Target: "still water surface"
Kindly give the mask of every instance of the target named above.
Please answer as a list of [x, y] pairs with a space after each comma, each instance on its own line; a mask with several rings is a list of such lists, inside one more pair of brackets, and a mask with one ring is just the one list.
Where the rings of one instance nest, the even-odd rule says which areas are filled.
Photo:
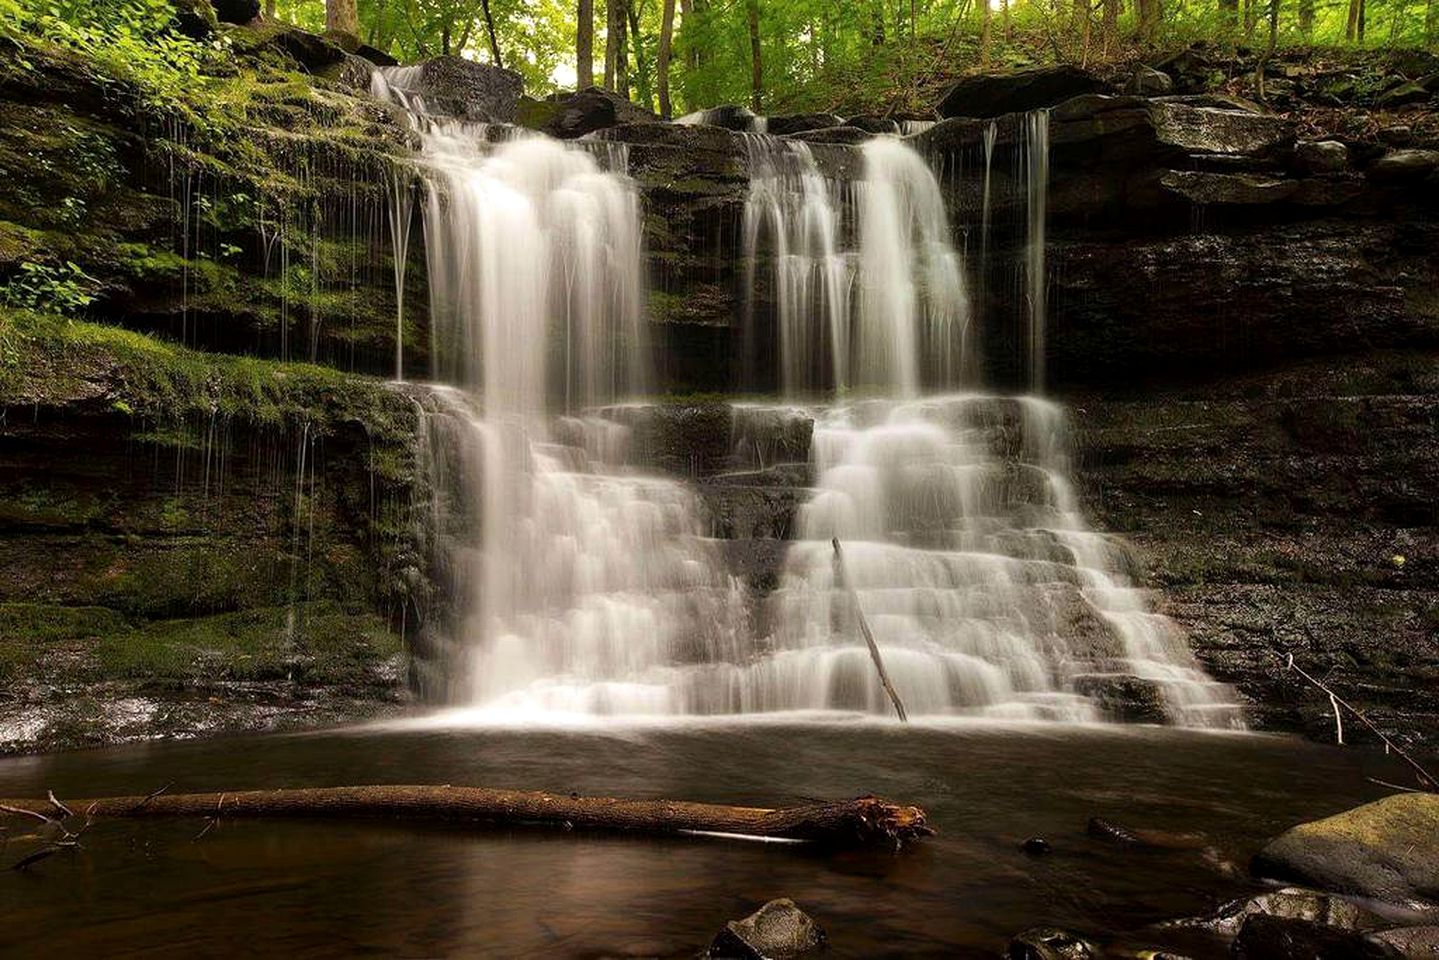
[[[764, 805], [872, 792], [926, 807], [939, 835], [911, 849], [824, 853], [799, 846], [694, 838], [668, 839], [372, 823], [222, 821], [197, 841], [203, 822], [105, 822], [91, 827], [81, 852], [57, 855], [27, 871], [0, 870], [0, 950], [11, 956], [79, 956], [267, 954], [508, 957], [692, 956], [722, 924], [777, 896], [792, 897], [828, 930], [832, 957], [994, 956], [1012, 933], [1049, 923], [1108, 938], [1167, 917], [1201, 912], [1250, 888], [1243, 866], [1263, 839], [1297, 821], [1329, 814], [1386, 792], [1364, 779], [1393, 773], [1382, 758], [1281, 737], [1146, 728], [1030, 726], [929, 726], [761, 721], [549, 731], [435, 726], [148, 745], [0, 761], [0, 796], [145, 794], [172, 780], [174, 792], [367, 783], [449, 783]], [[1139, 827], [1201, 834], [1199, 849], [1131, 851], [1085, 836], [1091, 815]], [[34, 848], [13, 820], [3, 867]], [[1055, 852], [1034, 860], [1016, 849], [1029, 836], [1047, 837]]]

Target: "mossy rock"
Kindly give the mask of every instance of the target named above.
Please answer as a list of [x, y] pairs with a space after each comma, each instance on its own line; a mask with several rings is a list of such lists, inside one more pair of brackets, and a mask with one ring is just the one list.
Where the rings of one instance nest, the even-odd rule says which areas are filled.
[[1413, 793], [1391, 796], [1318, 821], [1298, 825], [1269, 843], [1255, 858], [1252, 871], [1258, 876], [1297, 882], [1331, 891], [1405, 904], [1439, 904], [1439, 794]]

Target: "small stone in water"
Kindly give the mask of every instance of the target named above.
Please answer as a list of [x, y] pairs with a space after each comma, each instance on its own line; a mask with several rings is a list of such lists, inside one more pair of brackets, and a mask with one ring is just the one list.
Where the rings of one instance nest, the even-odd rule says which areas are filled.
[[1052, 852], [1052, 847], [1045, 839], [1038, 837], [1031, 837], [1021, 842], [1020, 849], [1025, 853], [1034, 856], [1039, 856], [1046, 855]]
[[1093, 946], [1083, 939], [1062, 929], [1045, 927], [1036, 927], [1022, 933], [1011, 940], [1008, 950], [1009, 960], [1088, 960], [1099, 955]]
[[802, 956], [824, 945], [826, 936], [821, 928], [790, 899], [782, 898], [770, 901], [753, 914], [739, 921], [731, 921], [714, 938], [709, 951], [710, 960], [785, 960]]

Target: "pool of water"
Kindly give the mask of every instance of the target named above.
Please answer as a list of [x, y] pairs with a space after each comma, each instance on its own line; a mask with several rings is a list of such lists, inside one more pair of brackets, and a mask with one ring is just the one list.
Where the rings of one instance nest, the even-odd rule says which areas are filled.
[[[872, 792], [925, 807], [939, 835], [908, 849], [825, 852], [802, 846], [703, 838], [660, 838], [390, 823], [222, 821], [197, 840], [204, 822], [101, 822], [89, 829], [81, 851], [61, 853], [25, 871], [0, 870], [0, 950], [28, 956], [273, 954], [522, 957], [693, 956], [726, 920], [741, 917], [772, 897], [790, 896], [827, 928], [833, 957], [993, 956], [1014, 932], [1044, 923], [1112, 939], [1156, 920], [1198, 913], [1252, 888], [1244, 867], [1262, 840], [1298, 821], [1326, 815], [1387, 792], [1364, 778], [1396, 775], [1384, 757], [1274, 736], [1204, 733], [1157, 728], [897, 724], [866, 721], [820, 723], [778, 718], [762, 721], [533, 730], [429, 722], [384, 728], [139, 746], [0, 760], [0, 796], [145, 794], [169, 782], [173, 792], [365, 783], [442, 783], [767, 805]], [[1197, 835], [1185, 849], [1131, 850], [1085, 835], [1091, 815], [1142, 828]], [[28, 823], [10, 820], [3, 867], [35, 848]], [[1040, 835], [1054, 846], [1047, 858], [1026, 857], [1017, 844]]]

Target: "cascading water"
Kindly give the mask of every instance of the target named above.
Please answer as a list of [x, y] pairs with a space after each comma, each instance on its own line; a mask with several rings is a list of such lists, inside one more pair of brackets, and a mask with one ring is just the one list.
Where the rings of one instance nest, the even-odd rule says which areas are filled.
[[[961, 258], [952, 247], [937, 182], [919, 156], [899, 139], [877, 138], [864, 147], [865, 177], [856, 187], [858, 253], [853, 315], [829, 322], [838, 329], [848, 320], [854, 355], [835, 367], [889, 397], [808, 409], [748, 409], [747, 418], [813, 418], [810, 466], [817, 489], [803, 508], [767, 618], [772, 631], [766, 656], [729, 675], [732, 702], [744, 709], [889, 709], [856, 625], [853, 598], [838, 585], [831, 537], [844, 541], [847, 575], [910, 714], [974, 712], [1007, 717], [1093, 720], [1124, 696], [1150, 698], [1149, 718], [1201, 726], [1242, 725], [1232, 690], [1207, 678], [1193, 659], [1176, 624], [1152, 611], [1130, 577], [1131, 561], [1122, 542], [1087, 529], [1069, 481], [1063, 411], [1040, 399], [958, 395], [918, 398], [924, 385], [951, 389], [973, 381], [973, 351], [963, 353], [969, 321]], [[821, 220], [807, 212], [822, 200], [843, 196], [838, 189], [821, 190], [807, 150], [757, 141], [767, 150], [752, 170], [750, 202], [775, 224], [781, 356], [788, 371], [786, 323], [806, 323], [830, 302], [805, 298], [815, 285], [783, 282], [799, 237], [810, 224], [844, 222], [830, 207]], [[1048, 173], [1047, 113], [1025, 117], [1024, 170], [1028, 203], [1025, 324], [1032, 387], [1037, 393], [1044, 384], [1045, 237]], [[989, 178], [997, 127], [985, 131], [985, 185], [980, 227], [982, 257], [988, 253]], [[810, 178], [774, 176], [771, 155], [782, 148]], [[814, 262], [802, 246], [798, 276], [813, 276]], [[747, 263], [754, 263], [756, 232], [746, 230]]]
[[405, 70], [380, 71], [376, 90], [408, 109], [420, 136], [435, 378], [456, 385], [420, 392], [442, 582], [453, 599], [452, 696], [503, 716], [595, 714], [706, 714], [790, 710], [886, 710], [866, 648], [857, 641], [852, 595], [838, 589], [829, 537], [845, 541], [848, 577], [911, 714], [1096, 719], [1114, 685], [1146, 684], [1164, 716], [1180, 723], [1237, 723], [1227, 690], [1199, 672], [1173, 625], [1150, 611], [1130, 579], [1123, 544], [1085, 528], [1066, 478], [1061, 411], [1040, 400], [921, 393], [966, 382], [974, 363], [962, 258], [953, 246], [938, 185], [922, 158], [896, 138], [878, 138], [863, 147], [864, 177], [849, 191], [822, 176], [808, 146], [761, 135], [746, 136], [752, 180], [744, 227], [748, 287], [758, 279], [762, 243], [773, 250], [781, 381], [787, 393], [862, 387], [887, 397], [818, 407], [738, 408], [737, 421], [780, 425], [782, 450], [808, 432], [814, 495], [801, 509], [777, 590], [755, 611], [704, 528], [697, 496], [681, 483], [628, 470], [635, 408], [614, 403], [645, 386], [638, 201], [619, 150], [599, 144], [570, 145], [427, 116]]
[[[454, 606], [448, 689], [452, 698], [508, 712], [676, 712], [685, 709], [670, 680], [670, 665], [686, 660], [732, 660], [743, 604], [714, 546], [701, 538], [695, 497], [676, 481], [630, 474], [624, 468], [627, 429], [618, 422], [580, 412], [643, 389], [649, 364], [641, 320], [642, 264], [638, 197], [623, 171], [605, 171], [588, 148], [427, 115], [411, 68], [376, 71], [376, 92], [409, 111], [422, 145], [420, 168], [427, 187], [424, 218], [435, 378], [457, 386], [435, 388], [426, 395], [425, 453], [436, 515], [432, 521]], [[621, 162], [624, 156], [609, 148], [606, 159]]]
[[762, 352], [755, 296], [765, 252], [772, 259], [774, 322], [779, 359], [781, 392], [792, 397], [828, 388], [897, 386], [906, 395], [916, 394], [923, 384], [943, 384], [965, 374], [974, 360], [962, 259], [952, 245], [939, 185], [921, 157], [895, 138], [875, 138], [862, 148], [864, 176], [848, 190], [845, 183], [823, 177], [809, 144], [753, 133], [744, 137], [751, 185], [743, 217], [746, 357]]

